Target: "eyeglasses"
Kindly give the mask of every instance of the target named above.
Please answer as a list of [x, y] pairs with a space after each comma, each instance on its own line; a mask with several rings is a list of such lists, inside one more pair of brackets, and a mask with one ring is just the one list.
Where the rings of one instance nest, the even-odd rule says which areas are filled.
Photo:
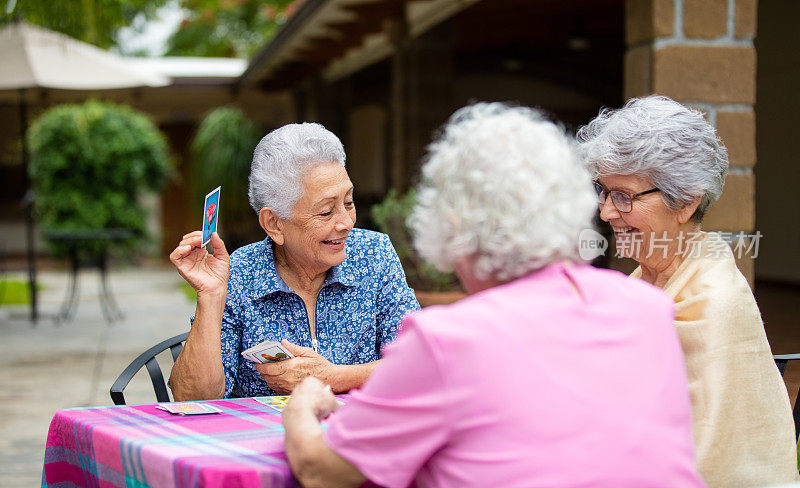
[[644, 195], [660, 191], [660, 188], [654, 188], [638, 193], [631, 195], [622, 191], [616, 190], [609, 190], [597, 181], [594, 181], [594, 188], [598, 198], [598, 202], [601, 206], [605, 204], [609, 195], [611, 196], [611, 200], [615, 208], [622, 213], [629, 213], [632, 209], [632, 201]]

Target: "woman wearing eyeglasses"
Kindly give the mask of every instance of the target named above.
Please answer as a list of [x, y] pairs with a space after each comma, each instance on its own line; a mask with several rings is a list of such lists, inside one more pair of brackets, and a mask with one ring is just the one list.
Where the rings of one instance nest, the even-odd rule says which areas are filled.
[[692, 403], [693, 425], [698, 470], [710, 487], [732, 487], [765, 486], [795, 480], [798, 476], [796, 442], [788, 394], [774, 363], [756, 301], [744, 277], [737, 268], [730, 248], [718, 233], [702, 231], [701, 222], [708, 209], [721, 195], [728, 167], [727, 153], [713, 128], [698, 111], [691, 110], [666, 97], [654, 96], [631, 100], [620, 110], [604, 110], [578, 133], [581, 150], [594, 177], [601, 218], [612, 226], [619, 256], [632, 258], [641, 265], [630, 275], [662, 288], [675, 302], [675, 323], [684, 352]]

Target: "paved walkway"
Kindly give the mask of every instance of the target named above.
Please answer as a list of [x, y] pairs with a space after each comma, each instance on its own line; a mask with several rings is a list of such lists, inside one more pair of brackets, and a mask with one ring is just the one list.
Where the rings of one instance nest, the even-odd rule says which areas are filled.
[[[110, 278], [111, 286], [125, 317], [111, 326], [107, 325], [101, 313], [98, 292], [98, 279], [95, 272], [83, 271], [80, 278], [80, 296], [74, 321], [56, 327], [51, 319], [44, 318], [33, 328], [27, 320], [27, 309], [23, 307], [0, 307], [0, 470], [0, 487], [40, 486], [45, 441], [50, 421], [58, 409], [112, 404], [108, 391], [112, 383], [133, 358], [159, 341], [188, 330], [188, 317], [195, 307], [178, 288], [182, 280], [175, 271], [165, 267], [161, 269], [131, 269], [112, 272]], [[58, 309], [67, 286], [67, 274], [63, 272], [45, 272], [40, 276], [43, 285], [41, 311], [45, 314], [54, 314]], [[127, 403], [153, 403], [155, 399], [147, 372], [140, 372], [125, 391]], [[167, 375], [173, 361], [167, 353], [160, 362]]]

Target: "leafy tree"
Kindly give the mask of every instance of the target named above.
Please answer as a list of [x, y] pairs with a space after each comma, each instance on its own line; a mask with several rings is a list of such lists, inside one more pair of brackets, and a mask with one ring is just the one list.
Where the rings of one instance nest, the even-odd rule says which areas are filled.
[[[41, 228], [45, 231], [61, 231], [119, 229], [129, 229], [136, 240], [146, 236], [145, 212], [140, 203], [140, 195], [147, 190], [156, 191], [163, 188], [170, 170], [165, 138], [146, 116], [128, 107], [97, 101], [89, 101], [83, 104], [60, 105], [48, 110], [35, 120], [28, 134], [31, 151], [31, 164], [29, 169], [35, 194], [35, 209]], [[95, 244], [88, 244], [82, 250], [87, 257], [101, 249]], [[63, 255], [66, 249], [51, 241], [51, 250], [57, 255]], [[126, 243], [132, 245], [135, 240], [130, 240]]]
[[192, 184], [195, 202], [202, 202], [204, 195], [218, 186], [223, 186], [220, 201], [220, 234], [223, 238], [229, 251], [263, 237], [263, 232], [258, 225], [256, 216], [249, 203], [248, 192], [248, 181], [253, 152], [263, 133], [237, 108], [221, 107], [212, 111], [202, 121], [192, 142], [191, 149], [193, 159]]
[[297, 5], [292, 0], [206, 0], [181, 0], [181, 6], [190, 12], [188, 16], [169, 40], [166, 56], [189, 56], [248, 57], [269, 40]]
[[19, 19], [57, 31], [104, 48], [116, 45], [116, 34], [121, 27], [131, 26], [137, 17], [151, 20], [157, 18], [157, 9], [173, 1], [188, 14], [178, 30], [168, 39], [166, 56], [183, 56], [248, 57], [268, 41], [300, 2], [292, 0], [0, 0], [6, 7], [0, 14], [0, 25]]
[[154, 19], [158, 8], [166, 4], [170, 0], [4, 0], [5, 8], [0, 14], [0, 25], [19, 19], [63, 33], [77, 39], [105, 48], [115, 45], [115, 36], [119, 28], [130, 25], [136, 17], [142, 15], [147, 19]]

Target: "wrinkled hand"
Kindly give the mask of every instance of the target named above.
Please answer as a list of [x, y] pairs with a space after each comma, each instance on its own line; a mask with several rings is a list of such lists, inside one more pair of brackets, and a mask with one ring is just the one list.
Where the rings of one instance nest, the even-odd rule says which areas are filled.
[[169, 256], [170, 260], [184, 278], [199, 294], [220, 293], [227, 289], [230, 259], [223, 241], [215, 231], [210, 238], [214, 253], [210, 255], [202, 245], [202, 231], [196, 231], [185, 235], [179, 244]]
[[311, 376], [325, 379], [332, 370], [334, 365], [310, 348], [295, 345], [284, 339], [281, 344], [296, 357], [276, 363], [254, 364], [255, 367], [269, 387], [279, 393], [288, 394], [292, 393], [296, 386], [306, 378]]
[[330, 385], [326, 385], [316, 378], [312, 377], [307, 377], [297, 386], [292, 393], [291, 397], [284, 410], [283, 415], [291, 415], [294, 411], [311, 410], [318, 420], [322, 420], [338, 409], [339, 405], [332, 392]]

